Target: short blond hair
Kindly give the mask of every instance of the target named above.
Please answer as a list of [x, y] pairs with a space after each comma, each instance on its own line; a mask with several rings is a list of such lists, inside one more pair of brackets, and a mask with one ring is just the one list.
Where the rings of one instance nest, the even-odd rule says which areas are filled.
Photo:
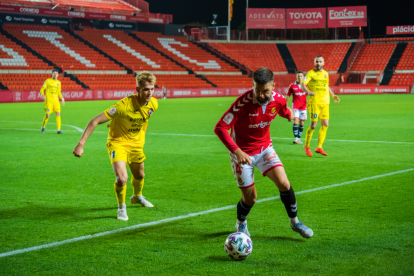
[[144, 87], [145, 82], [147, 82], [151, 83], [155, 85], [156, 83], [156, 77], [152, 74], [147, 71], [142, 71], [136, 75], [136, 84], [138, 88], [142, 88], [143, 85]]

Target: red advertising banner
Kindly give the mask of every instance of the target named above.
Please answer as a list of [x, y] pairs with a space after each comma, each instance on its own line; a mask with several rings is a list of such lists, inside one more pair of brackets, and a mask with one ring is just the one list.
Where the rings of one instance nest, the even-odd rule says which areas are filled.
[[326, 28], [326, 8], [306, 8], [302, 9], [286, 9], [286, 29], [295, 29], [318, 28]]
[[410, 90], [408, 86], [395, 86], [381, 85], [383, 86], [375, 85], [342, 85], [344, 86], [335, 87], [335, 93], [342, 94], [372, 94], [393, 93], [404, 93], [402, 94], [410, 93]]
[[401, 35], [410, 34], [414, 34], [414, 25], [408, 25], [404, 26], [387, 26], [386, 34], [389, 35]]
[[328, 8], [328, 28], [345, 27], [363, 27], [367, 26], [367, 6], [351, 6], [349, 7], [332, 7]]
[[120, 15], [110, 14], [96, 13], [84, 12], [68, 11], [60, 10], [44, 9], [40, 8], [24, 7], [8, 6], [0, 5], [0, 12], [7, 13], [14, 13], [36, 15], [54, 16], [61, 17], [78, 18], [93, 19], [108, 20], [119, 21], [142, 22], [150, 23], [167, 24], [168, 15], [161, 15], [161, 17], [155, 14], [146, 13], [142, 14], [138, 14], [135, 16]]
[[246, 15], [246, 25], [247, 29], [285, 29], [286, 26], [285, 21], [285, 9], [266, 9], [248, 8]]

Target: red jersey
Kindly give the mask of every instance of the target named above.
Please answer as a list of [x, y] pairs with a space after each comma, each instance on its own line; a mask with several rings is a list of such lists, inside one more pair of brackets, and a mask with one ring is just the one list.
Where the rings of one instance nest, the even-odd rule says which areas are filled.
[[[272, 144], [269, 129], [271, 123], [278, 113], [282, 117], [291, 119], [291, 111], [287, 108], [285, 99], [280, 93], [272, 91], [272, 95], [270, 101], [267, 105], [260, 105], [255, 96], [253, 90], [250, 90], [241, 95], [224, 114], [216, 125], [214, 131], [219, 138], [231, 153], [239, 148], [249, 155], [255, 155], [262, 152]], [[231, 128], [231, 135], [227, 132]]]
[[307, 108], [307, 93], [305, 92], [301, 89], [301, 85], [296, 82], [293, 82], [289, 87], [287, 95], [289, 96], [293, 95], [293, 98], [292, 103], [293, 109], [304, 110], [308, 109]]

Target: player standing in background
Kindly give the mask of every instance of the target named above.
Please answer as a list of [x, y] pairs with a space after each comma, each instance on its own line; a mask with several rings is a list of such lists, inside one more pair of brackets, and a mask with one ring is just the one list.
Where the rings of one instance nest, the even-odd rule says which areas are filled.
[[[43, 120], [42, 128], [41, 129], [41, 133], [44, 134], [46, 125], [49, 119], [51, 113], [56, 113], [57, 133], [62, 134], [61, 129], [60, 131], [61, 125], [61, 120], [60, 113], [61, 109], [59, 101], [59, 98], [61, 98], [63, 107], [65, 104], [64, 97], [63, 99], [61, 92], [61, 81], [57, 80], [59, 73], [55, 68], [52, 72], [52, 78], [47, 79], [41, 88], [40, 92], [45, 102], [45, 112], [46, 114]], [[44, 89], [46, 91], [44, 94]]]
[[153, 207], [153, 205], [143, 197], [142, 192], [144, 184], [144, 161], [146, 158], [143, 152], [143, 148], [145, 143], [145, 133], [148, 125], [148, 121], [153, 113], [158, 109], [158, 102], [153, 96], [156, 79], [154, 75], [148, 72], [144, 71], [136, 75], [136, 89], [138, 93], [127, 97], [121, 100], [91, 120], [88, 124], [78, 144], [72, 152], [77, 157], [82, 157], [84, 146], [88, 138], [93, 132], [98, 124], [102, 124], [111, 120], [107, 141], [107, 149], [113, 170], [116, 176], [114, 188], [118, 204], [118, 209], [117, 218], [121, 220], [128, 220], [125, 201], [128, 175], [126, 167], [128, 163], [132, 174], [133, 196], [129, 199], [132, 204], [140, 204], [144, 207]]
[[301, 86], [304, 76], [302, 71], [296, 71], [296, 82], [292, 83], [289, 87], [286, 100], [288, 104], [291, 94], [293, 98], [292, 101], [292, 106], [294, 114], [293, 132], [295, 138], [293, 144], [304, 144], [300, 140], [304, 127], [304, 123], [307, 119], [307, 93], [301, 90]]
[[332, 91], [329, 86], [329, 73], [323, 70], [324, 58], [319, 55], [314, 59], [315, 68], [308, 72], [302, 83], [302, 90], [309, 94], [310, 96], [308, 103], [308, 111], [311, 117], [311, 123], [306, 133], [306, 137], [304, 149], [307, 155], [311, 157], [312, 153], [310, 150], [310, 143], [319, 118], [321, 119], [321, 127], [318, 136], [318, 145], [314, 152], [327, 156], [328, 154], [323, 150], [322, 146], [325, 139], [327, 130], [329, 125], [329, 109], [330, 99], [329, 94], [332, 96], [335, 102], [339, 102], [341, 100]]
[[[260, 68], [254, 72], [253, 80], [254, 88], [239, 97], [224, 114], [213, 130], [230, 152], [232, 168], [237, 184], [241, 191], [242, 198], [237, 205], [237, 214], [236, 231], [244, 233], [249, 236], [246, 218], [256, 201], [257, 195], [254, 179], [254, 170], [255, 166], [261, 171], [262, 175], [270, 178], [280, 191], [280, 197], [290, 219], [291, 228], [305, 238], [309, 238], [313, 235], [313, 231], [298, 220], [297, 215], [297, 206], [295, 194], [289, 182], [283, 166], [272, 145], [269, 129], [271, 123], [275, 118], [277, 114], [291, 121], [293, 114], [292, 110], [286, 106], [286, 100], [280, 93], [274, 92], [274, 76], [272, 70], [265, 68]], [[227, 132], [231, 128], [231, 135]]]

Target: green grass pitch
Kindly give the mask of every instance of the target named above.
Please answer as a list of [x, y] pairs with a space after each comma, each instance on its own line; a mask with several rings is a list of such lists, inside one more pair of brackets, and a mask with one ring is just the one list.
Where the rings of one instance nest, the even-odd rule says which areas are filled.
[[[307, 241], [291, 230], [286, 212], [280, 199], [258, 202], [251, 211], [248, 221], [253, 243], [253, 254], [243, 262], [232, 261], [222, 248], [226, 237], [235, 230], [236, 208], [232, 208], [90, 238], [13, 255], [0, 257], [0, 275], [414, 275], [414, 184], [414, 122], [413, 117], [414, 95], [343, 95], [339, 104], [330, 104], [330, 123], [324, 147], [329, 156], [306, 157], [301, 145], [293, 145], [292, 124], [279, 117], [270, 125], [274, 146], [285, 167], [288, 177], [297, 194], [299, 219], [314, 230], [314, 236]], [[56, 135], [55, 114], [51, 115], [45, 135], [40, 134], [44, 103], [0, 104], [1, 183], [0, 188], [0, 254], [162, 220], [234, 205], [241, 197], [232, 174], [228, 152], [212, 131], [216, 123], [236, 98], [159, 99], [159, 110], [150, 118], [144, 151], [147, 157], [145, 164], [146, 180], [143, 194], [156, 207], [145, 208], [129, 205], [132, 188], [128, 179], [127, 202], [128, 222], [116, 220], [117, 205], [113, 189], [114, 177], [106, 150], [106, 125], [99, 126], [86, 144], [82, 158], [76, 158], [71, 154], [81, 135], [73, 126], [83, 129], [91, 118], [110, 106], [115, 101], [69, 102], [62, 109], [63, 135]], [[255, 171], [258, 200], [278, 196], [278, 191], [272, 182]], [[316, 146], [318, 126], [311, 145], [312, 152]], [[349, 182], [345, 185], [330, 186]]]

